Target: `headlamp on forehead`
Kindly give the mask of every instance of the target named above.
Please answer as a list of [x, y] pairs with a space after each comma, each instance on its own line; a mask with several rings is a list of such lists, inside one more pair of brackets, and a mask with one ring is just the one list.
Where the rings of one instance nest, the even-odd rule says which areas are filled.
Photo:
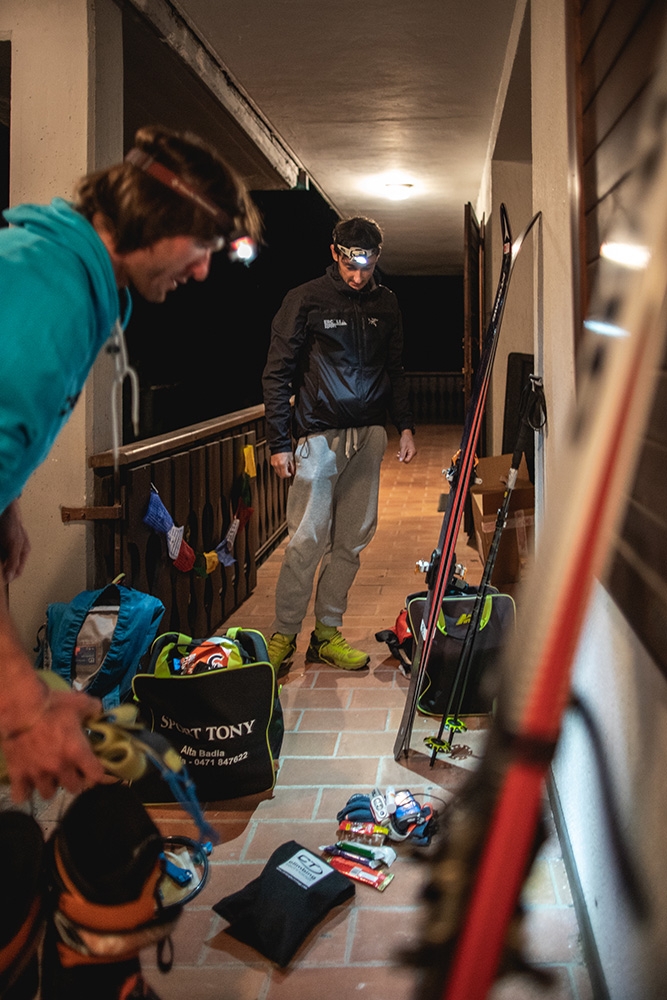
[[378, 257], [380, 252], [380, 248], [376, 247], [368, 249], [357, 247], [347, 247], [337, 244], [336, 249], [346, 260], [359, 266], [364, 267], [370, 265], [372, 259]]
[[[126, 154], [125, 160], [146, 173], [174, 192], [197, 205], [212, 217], [228, 232], [235, 221], [215, 203], [149, 154], [135, 147]], [[240, 261], [248, 265], [254, 260], [257, 254], [257, 246], [251, 238], [238, 229], [227, 237], [219, 236], [214, 239], [213, 251], [217, 251], [227, 245], [229, 258], [233, 261]]]
[[247, 266], [253, 262], [257, 255], [257, 246], [253, 240], [246, 235], [230, 241], [228, 254], [229, 258], [232, 262], [241, 262]]

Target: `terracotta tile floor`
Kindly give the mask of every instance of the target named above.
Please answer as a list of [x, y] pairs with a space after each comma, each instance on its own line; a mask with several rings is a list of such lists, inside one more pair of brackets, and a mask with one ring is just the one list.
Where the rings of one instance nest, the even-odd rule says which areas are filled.
[[[438, 729], [430, 719], [416, 718], [410, 761], [394, 762], [392, 749], [408, 685], [374, 632], [392, 625], [408, 593], [423, 587], [423, 577], [413, 574], [417, 558], [428, 559], [436, 543], [442, 519], [437, 503], [446, 486], [441, 470], [459, 445], [460, 428], [419, 428], [419, 455], [409, 467], [395, 461], [397, 438], [390, 439], [381, 480], [379, 529], [362, 556], [361, 568], [351, 592], [344, 627], [345, 637], [371, 654], [370, 669], [355, 674], [303, 662], [312, 620], [306, 620], [297, 655], [281, 691], [286, 727], [278, 779], [272, 796], [218, 803], [207, 813], [221, 834], [222, 844], [214, 849], [208, 886], [188, 907], [175, 936], [176, 966], [166, 978], [154, 971], [150, 977], [165, 1000], [329, 1000], [361, 995], [368, 1000], [412, 1000], [414, 975], [396, 963], [396, 952], [417, 939], [419, 920], [417, 897], [424, 877], [422, 868], [400, 844], [392, 882], [383, 893], [357, 883], [355, 898], [332, 913], [306, 940], [288, 970], [280, 970], [251, 948], [224, 934], [226, 923], [209, 909], [214, 902], [257, 877], [274, 848], [293, 838], [313, 851], [334, 837], [337, 812], [352, 793], [392, 784], [447, 801], [483, 752], [485, 718], [477, 720], [478, 728], [460, 738], [472, 755], [438, 760], [432, 770], [423, 751], [423, 737]], [[492, 1000], [591, 1000], [592, 995], [579, 940], [577, 923], [558, 841], [552, 827], [524, 894], [527, 906], [527, 952], [534, 962], [553, 971], [555, 984], [545, 992], [515, 978], [493, 987]], [[250, 626], [270, 635], [275, 587], [284, 548], [283, 544], [259, 570], [256, 592], [226, 625]], [[482, 570], [478, 554], [461, 540], [456, 553], [474, 583]], [[152, 811], [167, 833], [190, 825], [175, 809]]]
[[[319, 665], [305, 665], [303, 658], [312, 621], [306, 621], [299, 650], [281, 691], [286, 725], [279, 776], [273, 794], [209, 805], [207, 815], [220, 833], [222, 843], [213, 850], [209, 883], [187, 908], [174, 937], [176, 964], [167, 977], [156, 971], [152, 952], [143, 954], [148, 977], [165, 1000], [332, 1000], [361, 995], [368, 1000], [413, 1000], [415, 983], [413, 974], [395, 962], [398, 950], [417, 940], [419, 921], [418, 897], [425, 873], [403, 845], [399, 845], [393, 881], [383, 893], [357, 883], [355, 898], [329, 914], [302, 946], [288, 970], [280, 970], [254, 950], [224, 933], [226, 922], [212, 911], [211, 904], [257, 877], [274, 848], [293, 838], [313, 851], [334, 838], [336, 813], [352, 794], [391, 784], [423, 793], [436, 802], [448, 800], [483, 753], [486, 720], [482, 718], [459, 740], [468, 750], [453, 758], [439, 759], [432, 770], [423, 749], [423, 737], [438, 729], [432, 720], [416, 718], [410, 759], [395, 763], [392, 751], [408, 684], [373, 634], [393, 624], [407, 594], [423, 587], [423, 577], [413, 575], [416, 559], [428, 559], [437, 541], [442, 517], [437, 504], [446, 484], [441, 472], [460, 442], [460, 428], [419, 428], [417, 459], [405, 468], [395, 461], [397, 438], [391, 438], [382, 474], [379, 527], [375, 539], [362, 555], [361, 568], [350, 595], [344, 630], [347, 639], [371, 653], [370, 669], [352, 674]], [[514, 977], [495, 985], [491, 1000], [593, 1000], [582, 953], [575, 914], [558, 841], [552, 826], [525, 891], [527, 952], [536, 965], [553, 970], [554, 984], [545, 991]], [[256, 592], [226, 625], [243, 625], [270, 634], [274, 592], [284, 545], [259, 569]], [[165, 833], [191, 832], [191, 822], [176, 807], [150, 810]], [[468, 580], [478, 582], [482, 570], [478, 555], [461, 538], [456, 557], [468, 566]]]

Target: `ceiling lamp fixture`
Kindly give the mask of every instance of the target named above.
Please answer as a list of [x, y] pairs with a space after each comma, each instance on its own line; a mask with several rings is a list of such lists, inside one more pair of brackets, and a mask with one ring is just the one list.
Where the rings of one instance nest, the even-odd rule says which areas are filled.
[[409, 198], [413, 191], [414, 185], [409, 182], [401, 182], [391, 181], [384, 184], [384, 193], [390, 200], [399, 201]]
[[382, 174], [366, 177], [361, 182], [361, 188], [369, 194], [395, 201], [405, 200], [417, 192], [419, 186], [409, 174], [398, 170], [391, 170]]

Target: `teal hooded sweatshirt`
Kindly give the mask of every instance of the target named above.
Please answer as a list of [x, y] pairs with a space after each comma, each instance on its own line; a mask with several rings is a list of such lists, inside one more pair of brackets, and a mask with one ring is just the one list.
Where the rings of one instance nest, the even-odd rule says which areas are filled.
[[32, 472], [45, 459], [60, 429], [69, 417], [97, 355], [119, 320], [124, 328], [130, 316], [131, 300], [125, 291], [122, 312], [110, 256], [92, 225], [67, 202], [57, 197], [49, 206], [21, 205], [3, 213], [11, 228], [0, 229], [0, 513], [19, 495]]

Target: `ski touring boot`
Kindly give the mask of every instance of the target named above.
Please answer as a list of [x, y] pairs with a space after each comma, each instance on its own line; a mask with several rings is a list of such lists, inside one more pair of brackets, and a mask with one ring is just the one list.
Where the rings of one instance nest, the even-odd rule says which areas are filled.
[[163, 839], [133, 790], [122, 784], [95, 786], [74, 799], [49, 843], [51, 874], [51, 910], [43, 948], [41, 999], [52, 1000], [94, 998], [98, 1000], [160, 1000], [141, 974], [139, 950], [156, 943], [160, 971], [169, 971], [171, 959], [165, 959], [165, 946], [182, 910], [182, 905], [164, 906], [158, 889], [162, 871]]
[[0, 813], [0, 854], [3, 860], [2, 895], [3, 905], [0, 909], [0, 996], [5, 1000], [31, 1000], [36, 996], [39, 983], [38, 950], [44, 928], [46, 911], [45, 847], [41, 829], [32, 817], [19, 811], [9, 810]]

